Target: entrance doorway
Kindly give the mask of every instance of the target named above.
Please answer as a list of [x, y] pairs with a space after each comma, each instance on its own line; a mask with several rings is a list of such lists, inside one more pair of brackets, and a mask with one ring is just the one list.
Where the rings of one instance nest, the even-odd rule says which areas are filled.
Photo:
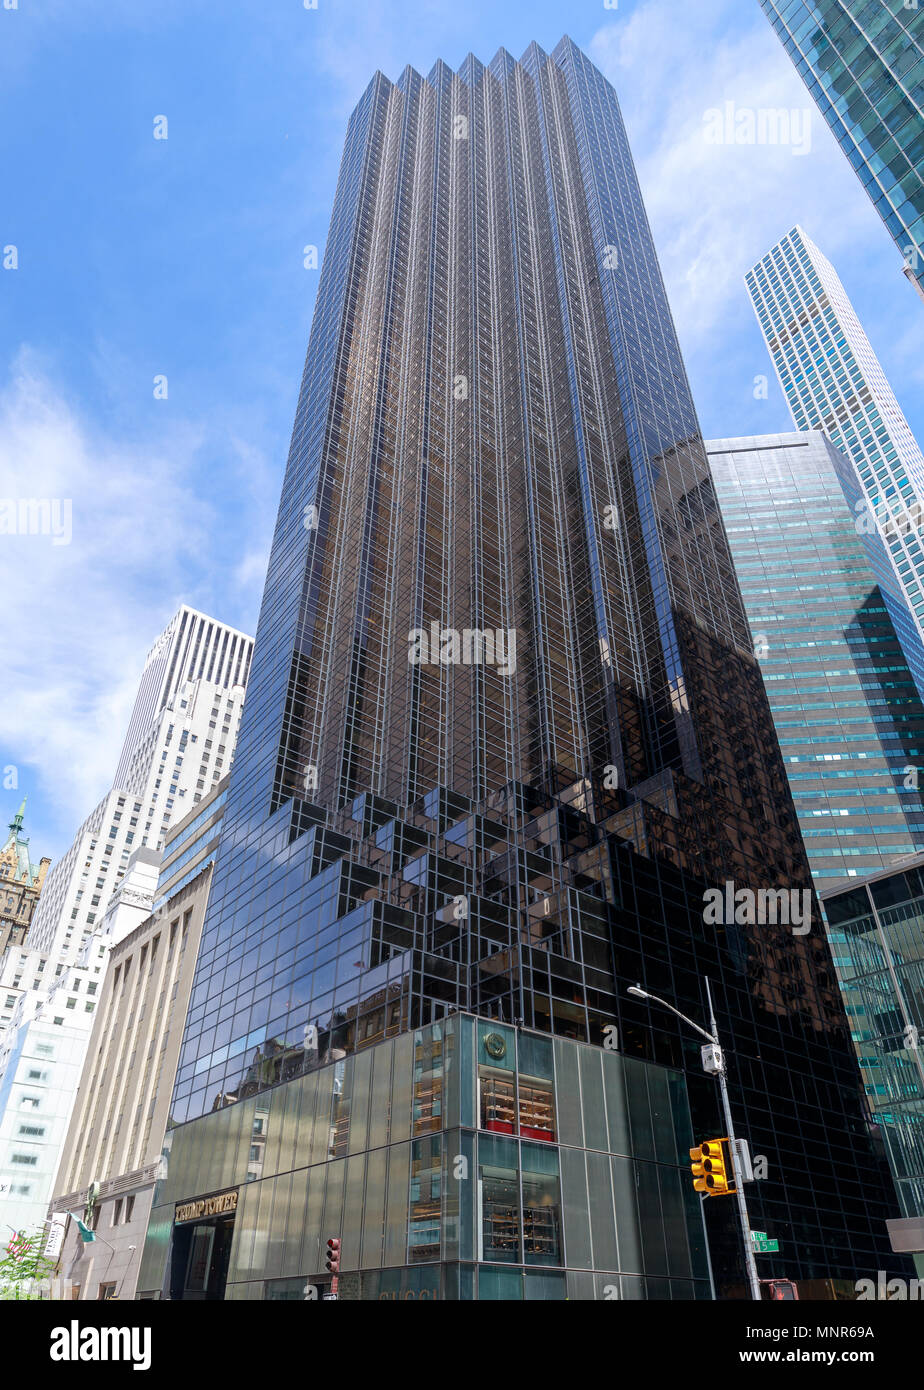
[[171, 1264], [171, 1299], [178, 1301], [221, 1301], [224, 1297], [234, 1226], [234, 1215], [182, 1223], [174, 1227], [173, 1250]]

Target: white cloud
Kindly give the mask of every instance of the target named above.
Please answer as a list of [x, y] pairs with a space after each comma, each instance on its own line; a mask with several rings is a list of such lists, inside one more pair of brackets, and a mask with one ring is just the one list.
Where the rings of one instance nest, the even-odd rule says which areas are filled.
[[[682, 342], [687, 349], [705, 347], [723, 328], [731, 312], [740, 324], [742, 306], [748, 309], [741, 275], [798, 221], [834, 260], [857, 236], [886, 236], [858, 181], [769, 24], [758, 11], [747, 31], [740, 28], [740, 0], [710, 0], [684, 11], [682, 23], [672, 16], [672, 7], [648, 0], [626, 19], [599, 30], [589, 45], [589, 54], [614, 85], [621, 100], [645, 198]], [[782, 110], [808, 113], [811, 137], [809, 153], [793, 153], [803, 139], [800, 113], [796, 145], [708, 143], [705, 115], [728, 102], [753, 112]]]
[[[196, 486], [195, 461], [200, 431], [181, 425], [165, 431], [157, 444], [118, 445], [87, 423], [51, 382], [42, 364], [27, 349], [19, 353], [0, 398], [0, 497], [59, 499], [72, 504], [71, 544], [54, 545], [49, 535], [0, 535], [0, 586], [4, 595], [4, 674], [0, 736], [7, 761], [20, 767], [20, 791], [35, 791], [30, 804], [34, 851], [58, 853], [111, 781], [147, 649], [182, 600], [205, 608], [213, 592], [223, 593], [224, 575], [232, 570], [239, 541]], [[60, 837], [52, 847], [40, 842], [35, 819], [40, 806]], [[259, 598], [262, 576], [255, 560], [242, 577]], [[265, 501], [267, 514], [274, 509], [274, 497]]]

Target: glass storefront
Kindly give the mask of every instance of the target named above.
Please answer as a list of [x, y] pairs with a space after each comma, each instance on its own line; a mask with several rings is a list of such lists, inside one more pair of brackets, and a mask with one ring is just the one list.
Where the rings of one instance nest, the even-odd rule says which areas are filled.
[[[599, 1048], [461, 1015], [393, 1039], [171, 1131], [148, 1234], [139, 1289], [173, 1298], [306, 1299], [321, 1297], [330, 1285], [323, 1266], [328, 1237], [341, 1238], [340, 1299], [497, 1299], [643, 1297], [710, 1296], [700, 1212], [685, 1167], [693, 1133], [682, 1075]], [[235, 1211], [220, 1232], [200, 1215], [228, 1197], [199, 1198], [236, 1182]], [[221, 1278], [210, 1272], [218, 1238], [225, 1263]], [[606, 1275], [602, 1283], [570, 1276], [580, 1272]], [[557, 1136], [558, 1111], [567, 1116], [567, 1134]]]

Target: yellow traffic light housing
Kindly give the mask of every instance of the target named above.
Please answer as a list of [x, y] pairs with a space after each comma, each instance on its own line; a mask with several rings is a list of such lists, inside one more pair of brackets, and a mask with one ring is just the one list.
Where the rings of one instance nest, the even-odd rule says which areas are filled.
[[689, 1149], [689, 1153], [695, 1190], [709, 1196], [723, 1195], [734, 1191], [730, 1176], [730, 1163], [727, 1163], [724, 1146], [728, 1141], [724, 1139], [716, 1139], [703, 1142], [700, 1146]]

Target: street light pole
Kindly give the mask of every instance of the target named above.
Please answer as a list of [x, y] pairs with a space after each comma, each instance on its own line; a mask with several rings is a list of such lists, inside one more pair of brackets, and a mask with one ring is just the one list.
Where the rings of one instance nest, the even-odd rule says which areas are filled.
[[727, 1086], [724, 1053], [719, 1043], [709, 981], [707, 977], [705, 981], [712, 1033], [707, 1032], [668, 1002], [643, 990], [640, 986], [630, 987], [628, 992], [633, 995], [656, 1003], [667, 1009], [681, 1019], [719, 1051], [720, 1065], [717, 1072], [727, 1133], [739, 1220], [744, 1249], [745, 1263], [752, 1300], [761, 1301], [760, 1287], [750, 1230], [744, 1188], [734, 1132]]
[[[730, 1149], [737, 1204], [743, 1239], [746, 1266], [752, 1298], [758, 1302], [761, 1298], [760, 1287], [747, 1210], [743, 1179], [734, 1132], [726, 1078], [725, 1056], [720, 1046], [721, 1062], [718, 1077]], [[715, 1044], [719, 1047], [717, 1027], [713, 1007], [709, 979], [705, 978], [706, 991], [710, 1015], [710, 1024]]]

